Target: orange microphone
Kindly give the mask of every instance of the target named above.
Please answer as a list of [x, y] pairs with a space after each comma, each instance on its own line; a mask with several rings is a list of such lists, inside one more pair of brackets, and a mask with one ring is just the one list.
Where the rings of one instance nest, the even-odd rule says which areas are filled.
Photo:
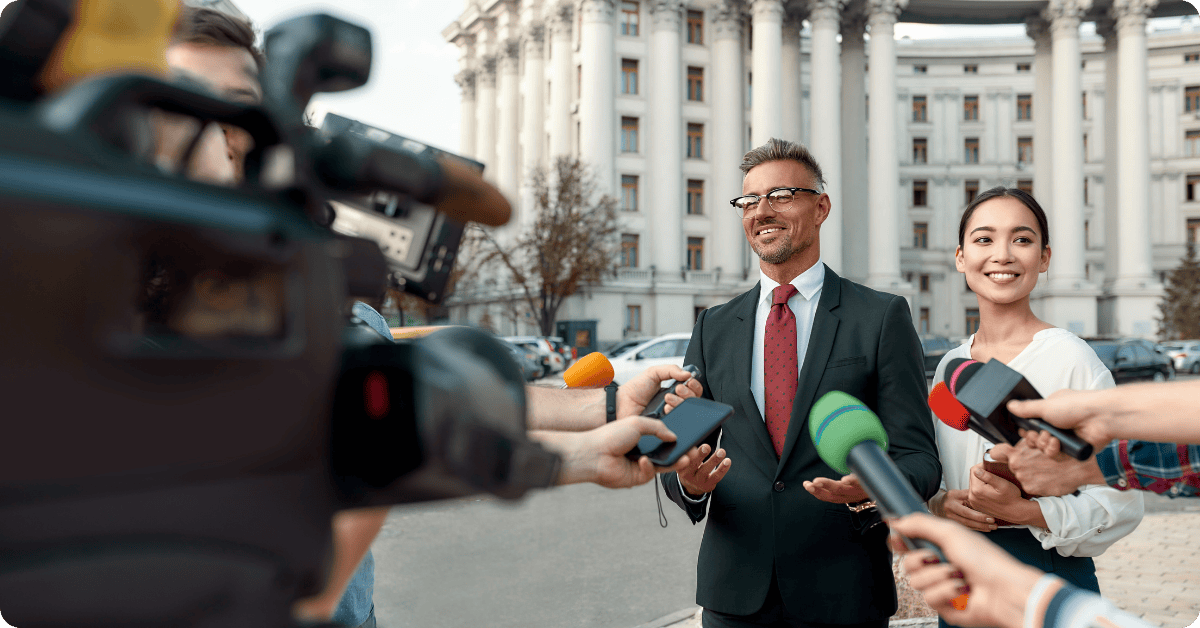
[[614, 375], [613, 367], [607, 357], [599, 352], [593, 352], [581, 358], [563, 373], [564, 384], [561, 388], [602, 388], [612, 382]]

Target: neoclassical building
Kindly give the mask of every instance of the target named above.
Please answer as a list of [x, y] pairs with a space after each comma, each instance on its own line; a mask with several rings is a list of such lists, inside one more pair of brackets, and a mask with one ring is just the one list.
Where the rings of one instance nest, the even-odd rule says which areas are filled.
[[[1200, 19], [1148, 20], [1196, 13], [1186, 2], [1146, 0], [689, 0], [467, 0], [463, 14], [442, 35], [461, 50], [461, 152], [487, 164], [486, 174], [515, 202], [517, 227], [528, 223], [532, 202], [522, 184], [526, 172], [560, 154], [578, 155], [593, 167], [603, 189], [621, 201], [621, 253], [608, 280], [570, 299], [559, 319], [597, 319], [599, 340], [690, 330], [698, 310], [724, 302], [756, 282], [759, 270], [728, 199], [741, 194], [740, 156], [772, 136], [803, 141], [822, 164], [834, 212], [822, 228], [822, 259], [835, 271], [872, 287], [906, 296], [921, 332], [965, 336], [979, 320], [976, 300], [952, 265], [959, 215], [974, 193], [1001, 184], [1030, 189], [1050, 213], [1053, 264], [1033, 296], [1040, 317], [1080, 334], [1154, 335], [1163, 278], [1200, 230]], [[1025, 34], [1001, 39], [896, 39], [896, 23], [1024, 25]], [[453, 318], [476, 322], [486, 313], [503, 333], [531, 330], [518, 322], [501, 322], [509, 292], [498, 286], [464, 291], [452, 303]]]

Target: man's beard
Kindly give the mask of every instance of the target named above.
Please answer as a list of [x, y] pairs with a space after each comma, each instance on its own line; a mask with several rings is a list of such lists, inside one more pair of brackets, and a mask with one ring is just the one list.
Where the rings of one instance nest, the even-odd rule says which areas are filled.
[[765, 252], [766, 248], [776, 245], [775, 241], [761, 248], [756, 244], [752, 243], [751, 248], [762, 261], [771, 264], [780, 264], [805, 251], [812, 245], [812, 241], [804, 243], [799, 247], [794, 246], [789, 235], [780, 236], [783, 240], [779, 244], [778, 248], [773, 252]]

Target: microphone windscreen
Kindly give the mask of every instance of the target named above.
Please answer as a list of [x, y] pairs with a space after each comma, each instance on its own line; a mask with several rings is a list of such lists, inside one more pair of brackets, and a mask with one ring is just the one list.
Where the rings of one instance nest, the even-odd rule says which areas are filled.
[[614, 377], [614, 372], [612, 364], [605, 355], [599, 352], [593, 352], [581, 358], [563, 373], [563, 379], [567, 388], [585, 388], [602, 387], [611, 383]]
[[944, 373], [944, 379], [951, 394], [957, 396], [970, 378], [974, 376], [975, 372], [982, 367], [982, 363], [973, 359], [957, 358], [948, 363]]
[[931, 409], [940, 420], [947, 425], [959, 431], [964, 431], [968, 429], [970, 414], [962, 404], [952, 394], [944, 382], [938, 382], [929, 395], [928, 402]]
[[882, 450], [886, 452], [888, 445], [887, 433], [877, 416], [858, 399], [842, 391], [831, 391], [822, 396], [811, 408], [808, 423], [810, 435], [819, 456], [825, 463], [836, 471], [843, 474], [849, 473], [847, 456], [854, 447], [867, 440], [874, 440]]

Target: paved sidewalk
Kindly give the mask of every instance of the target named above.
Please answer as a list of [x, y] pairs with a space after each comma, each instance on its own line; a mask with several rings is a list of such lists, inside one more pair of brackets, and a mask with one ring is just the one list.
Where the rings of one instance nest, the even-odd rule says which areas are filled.
[[[1097, 573], [1103, 595], [1121, 608], [1161, 628], [1183, 628], [1193, 625], [1200, 616], [1200, 512], [1161, 512], [1148, 514], [1136, 530], [1110, 547], [1102, 556], [1096, 558]], [[636, 628], [700, 628], [700, 618], [697, 607], [683, 610]], [[919, 620], [892, 621], [893, 628], [923, 623]]]

